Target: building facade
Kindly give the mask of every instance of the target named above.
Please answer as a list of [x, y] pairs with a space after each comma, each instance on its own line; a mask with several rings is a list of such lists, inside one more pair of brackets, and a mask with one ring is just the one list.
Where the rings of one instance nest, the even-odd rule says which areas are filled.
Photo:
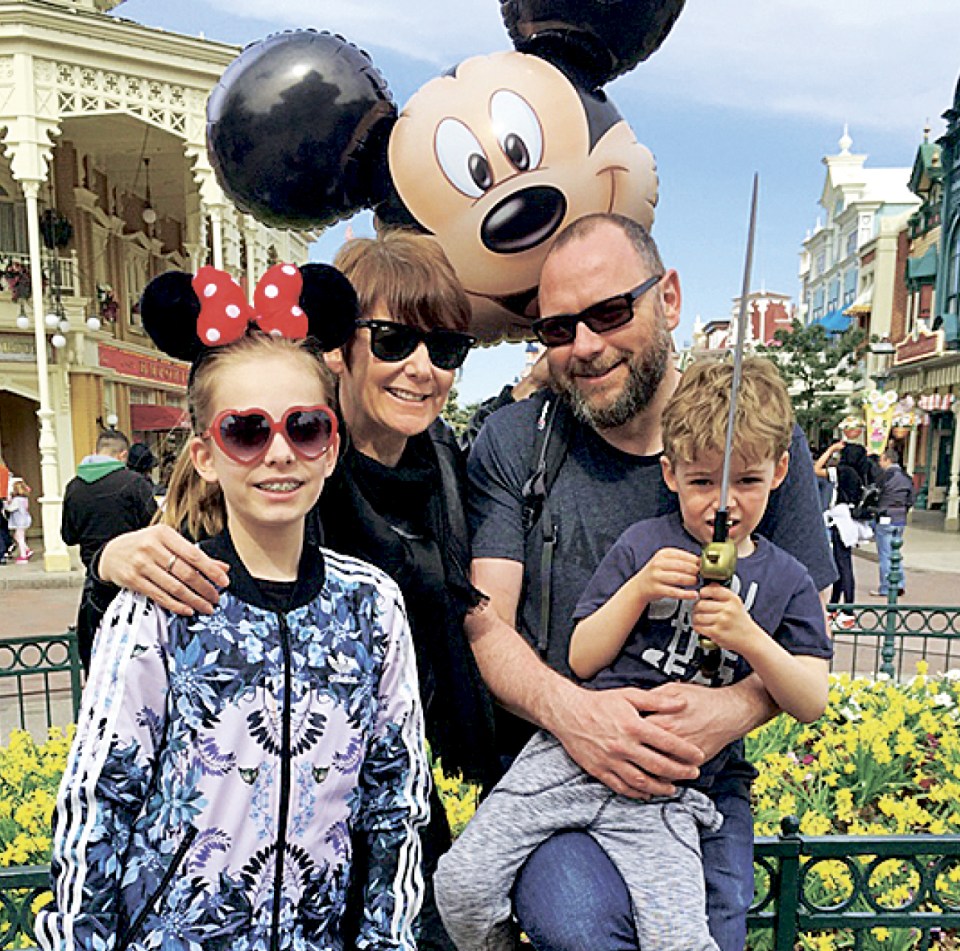
[[59, 536], [61, 493], [80, 458], [93, 450], [99, 428], [111, 425], [151, 445], [159, 460], [169, 460], [183, 440], [186, 366], [157, 353], [142, 329], [137, 301], [148, 280], [169, 269], [195, 270], [205, 262], [227, 270], [248, 287], [276, 260], [306, 261], [310, 236], [270, 229], [237, 212], [220, 190], [206, 156], [205, 100], [225, 67], [240, 51], [235, 47], [153, 29], [108, 15], [118, 0], [1, 0], [0, 5], [0, 114], [4, 151], [0, 164], [0, 456], [32, 485], [34, 524], [42, 528], [47, 569], [64, 570], [70, 563]]
[[908, 254], [904, 271], [905, 316], [902, 331], [892, 337], [895, 346], [890, 375], [891, 383], [902, 399], [917, 407], [905, 452], [919, 486], [918, 506], [942, 511], [945, 531], [960, 531], [960, 346], [960, 83], [952, 106], [944, 115], [948, 128], [938, 143], [923, 142], [918, 153], [911, 178], [911, 186], [923, 202], [901, 237]]
[[852, 141], [845, 128], [838, 154], [824, 157], [826, 175], [819, 203], [822, 215], [803, 243], [800, 270], [800, 312], [803, 323], [821, 323], [828, 333], [841, 333], [855, 323], [865, 328], [870, 324], [876, 334], [889, 335], [897, 273], [897, 245], [899, 233], [921, 202], [908, 188], [910, 168], [869, 169], [865, 167], [867, 155], [851, 153]]

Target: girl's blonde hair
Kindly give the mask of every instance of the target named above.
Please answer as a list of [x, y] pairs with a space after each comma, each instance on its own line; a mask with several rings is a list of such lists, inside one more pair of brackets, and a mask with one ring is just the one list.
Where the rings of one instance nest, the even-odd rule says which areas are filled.
[[[322, 388], [324, 401], [331, 402], [334, 390], [332, 375], [323, 362], [315, 344], [307, 340], [293, 340], [254, 332], [226, 346], [208, 351], [192, 370], [187, 392], [189, 413], [194, 436], [199, 436], [209, 427], [214, 414], [213, 395], [219, 370], [243, 362], [286, 353], [318, 373]], [[154, 517], [154, 523], [170, 525], [196, 541], [219, 534], [226, 526], [226, 507], [220, 486], [203, 480], [193, 467], [189, 440], [178, 457], [171, 474], [164, 506]], [[282, 385], [282, 381], [273, 381], [274, 385]]]
[[[725, 446], [733, 371], [732, 363], [713, 359], [705, 359], [694, 363], [684, 370], [678, 387], [664, 410], [662, 421], [664, 454], [671, 463], [694, 463], [705, 455], [723, 453]], [[779, 459], [789, 447], [793, 431], [794, 415], [788, 391], [776, 365], [766, 358], [746, 357], [743, 361], [734, 422], [734, 451], [750, 464]]]

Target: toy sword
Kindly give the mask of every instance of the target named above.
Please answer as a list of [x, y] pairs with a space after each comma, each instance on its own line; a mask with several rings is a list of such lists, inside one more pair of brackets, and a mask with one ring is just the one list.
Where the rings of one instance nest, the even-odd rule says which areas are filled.
[[[742, 365], [755, 234], [758, 197], [758, 173], [754, 174], [745, 266], [733, 358], [733, 372], [722, 471], [719, 507], [715, 515], [712, 541], [704, 547], [701, 554], [700, 573], [704, 581], [729, 585], [735, 572], [737, 560], [736, 546], [728, 537], [729, 482], [733, 448], [734, 427], [738, 393], [742, 371]], [[707, 674], [717, 673], [722, 655], [720, 648], [708, 638], [699, 637], [699, 645], [703, 653], [700, 669]]]

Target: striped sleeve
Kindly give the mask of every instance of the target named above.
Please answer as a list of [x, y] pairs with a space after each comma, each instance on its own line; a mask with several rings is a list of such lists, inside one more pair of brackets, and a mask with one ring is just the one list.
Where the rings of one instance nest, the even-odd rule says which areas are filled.
[[160, 648], [166, 629], [166, 616], [142, 596], [124, 590], [114, 601], [103, 621], [85, 689], [76, 733], [58, 795], [53, 821], [53, 849], [51, 865], [53, 901], [38, 914], [35, 930], [40, 947], [49, 951], [114, 948], [116, 943], [123, 857], [149, 785], [151, 766], [164, 715], [168, 679]]
[[380, 587], [385, 602], [382, 620], [385, 648], [377, 702], [377, 718], [360, 778], [362, 798], [358, 832], [366, 835], [369, 847], [368, 879], [364, 887], [363, 917], [356, 947], [413, 951], [417, 947], [411, 930], [424, 896], [419, 828], [427, 822], [430, 777], [424, 742], [424, 728], [413, 645], [400, 591], [388, 580]]

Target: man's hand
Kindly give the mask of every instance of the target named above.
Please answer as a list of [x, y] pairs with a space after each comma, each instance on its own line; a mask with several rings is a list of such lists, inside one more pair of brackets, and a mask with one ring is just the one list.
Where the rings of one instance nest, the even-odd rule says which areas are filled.
[[681, 705], [650, 714], [646, 720], [650, 726], [667, 732], [674, 737], [695, 743], [703, 752], [705, 759], [710, 759], [728, 745], [764, 723], [777, 713], [778, 709], [755, 674], [729, 687], [713, 688], [687, 683], [668, 683], [648, 691], [648, 696], [655, 696], [659, 702], [668, 699]]
[[654, 713], [665, 718], [682, 716], [685, 699], [633, 688], [593, 691], [578, 687], [564, 693], [563, 713], [550, 723], [549, 728], [563, 744], [567, 752], [583, 769], [617, 793], [634, 798], [644, 799], [657, 795], [672, 795], [675, 791], [673, 781], [694, 779], [705, 757], [695, 740], [674, 735], [647, 714]]
[[228, 565], [211, 558], [169, 526], [156, 525], [118, 536], [107, 543], [101, 554], [97, 572], [101, 579], [146, 595], [160, 606], [181, 615], [191, 615], [195, 613], [211, 614], [219, 601], [219, 590], [229, 584]]

